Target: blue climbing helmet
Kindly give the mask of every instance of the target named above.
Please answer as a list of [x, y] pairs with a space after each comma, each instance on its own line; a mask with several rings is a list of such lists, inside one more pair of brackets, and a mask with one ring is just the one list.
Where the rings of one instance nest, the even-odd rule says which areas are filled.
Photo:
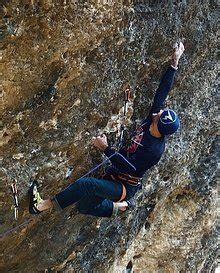
[[177, 115], [174, 111], [170, 109], [165, 109], [167, 110], [164, 110], [159, 119], [158, 124], [158, 128], [159, 132], [163, 135], [170, 135], [174, 133], [178, 129], [180, 125], [180, 121]]

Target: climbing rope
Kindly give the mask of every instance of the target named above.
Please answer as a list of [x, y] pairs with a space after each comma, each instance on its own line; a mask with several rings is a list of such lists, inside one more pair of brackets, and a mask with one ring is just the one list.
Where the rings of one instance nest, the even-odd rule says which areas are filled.
[[[18, 209], [19, 207], [18, 194], [16, 182], [15, 182], [11, 184], [12, 194], [13, 192], [14, 206], [14, 216], [17, 221], [18, 217]], [[96, 166], [76, 180], [77, 181], [88, 176], [106, 164], [111, 158], [117, 154], [117, 152], [113, 154]], [[23, 227], [29, 224], [33, 219], [29, 219], [27, 220], [21, 224], [2, 233], [0, 233], [0, 238], [2, 238]], [[130, 94], [131, 92], [129, 88], [124, 89], [124, 106], [123, 117], [125, 118], [127, 114], [128, 108], [128, 103], [130, 100]], [[121, 124], [120, 129], [119, 141], [117, 149], [118, 150], [122, 147], [124, 139], [125, 124]], [[66, 174], [65, 179], [69, 179], [72, 173], [73, 169], [73, 167], [69, 167]], [[127, 163], [133, 167], [134, 167], [131, 163], [124, 158], [127, 162]], [[71, 156], [68, 160], [68, 162], [71, 158]], [[8, 175], [7, 171], [5, 170], [7, 175]], [[12, 178], [10, 175], [8, 176]], [[66, 163], [65, 161], [63, 164]], [[12, 180], [16, 181], [15, 179]]]
[[[78, 181], [78, 180], [88, 176], [89, 175], [100, 168], [102, 166], [108, 162], [111, 158], [117, 154], [124, 158], [124, 159], [127, 163], [129, 165], [135, 170], [135, 167], [128, 161], [122, 156], [124, 155], [119, 154], [116, 152], [103, 161], [95, 167], [93, 168], [85, 174], [83, 175], [79, 178], [74, 181]], [[0, 238], [2, 238], [15, 231], [16, 231], [22, 227], [25, 226], [30, 223], [33, 219], [29, 219], [27, 220], [21, 224], [2, 233], [0, 233]], [[69, 188], [71, 185], [70, 183]], [[40, 198], [39, 195], [38, 198]]]
[[[0, 233], [0, 238], [2, 238], [6, 236], [15, 231], [16, 231], [22, 227], [23, 227], [30, 223], [33, 219], [29, 219], [27, 220], [21, 224], [2, 233]], [[98, 169], [114, 156], [117, 153], [115, 153], [110, 156], [110, 157], [99, 164], [95, 167], [79, 178], [76, 181], [85, 177], [86, 177]], [[17, 211], [19, 203], [18, 204], [17, 189], [15, 182], [12, 187], [14, 199], [16, 212], [17, 214]]]
[[16, 226], [16, 227], [9, 229], [7, 231], [0, 233], [0, 238], [2, 238], [14, 232], [23, 227], [27, 225], [32, 221], [33, 221], [33, 219], [29, 219], [27, 220], [21, 224]]

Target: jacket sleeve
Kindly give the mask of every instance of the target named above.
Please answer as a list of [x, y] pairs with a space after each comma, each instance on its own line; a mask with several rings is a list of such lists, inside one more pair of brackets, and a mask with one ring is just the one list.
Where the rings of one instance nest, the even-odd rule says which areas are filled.
[[171, 66], [169, 66], [165, 73], [162, 77], [160, 81], [160, 83], [155, 95], [152, 107], [149, 114], [150, 115], [153, 113], [157, 113], [162, 109], [167, 96], [172, 87], [174, 80], [175, 75], [176, 73], [176, 69], [175, 69]]

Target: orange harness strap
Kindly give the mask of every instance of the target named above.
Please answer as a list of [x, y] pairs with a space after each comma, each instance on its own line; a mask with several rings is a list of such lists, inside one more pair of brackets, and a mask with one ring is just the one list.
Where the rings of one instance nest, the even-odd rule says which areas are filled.
[[122, 187], [122, 191], [121, 196], [119, 200], [116, 202], [120, 202], [125, 199], [126, 195], [126, 189], [123, 183], [119, 181], [115, 180], [114, 176], [112, 175], [110, 175], [113, 180], [118, 182], [121, 183]]
[[126, 195], [126, 189], [124, 185], [125, 184], [120, 183], [122, 184], [122, 192], [120, 200], [117, 202], [120, 202], [125, 199]]

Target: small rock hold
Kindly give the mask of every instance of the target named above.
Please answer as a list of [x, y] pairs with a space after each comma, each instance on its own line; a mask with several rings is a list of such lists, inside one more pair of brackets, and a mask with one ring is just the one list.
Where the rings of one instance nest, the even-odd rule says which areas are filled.
[[77, 99], [73, 104], [73, 106], [79, 106], [81, 104], [81, 100], [79, 99]]
[[15, 154], [11, 157], [14, 159], [17, 159], [18, 160], [24, 157], [25, 156], [21, 153], [17, 153], [19, 154]]

